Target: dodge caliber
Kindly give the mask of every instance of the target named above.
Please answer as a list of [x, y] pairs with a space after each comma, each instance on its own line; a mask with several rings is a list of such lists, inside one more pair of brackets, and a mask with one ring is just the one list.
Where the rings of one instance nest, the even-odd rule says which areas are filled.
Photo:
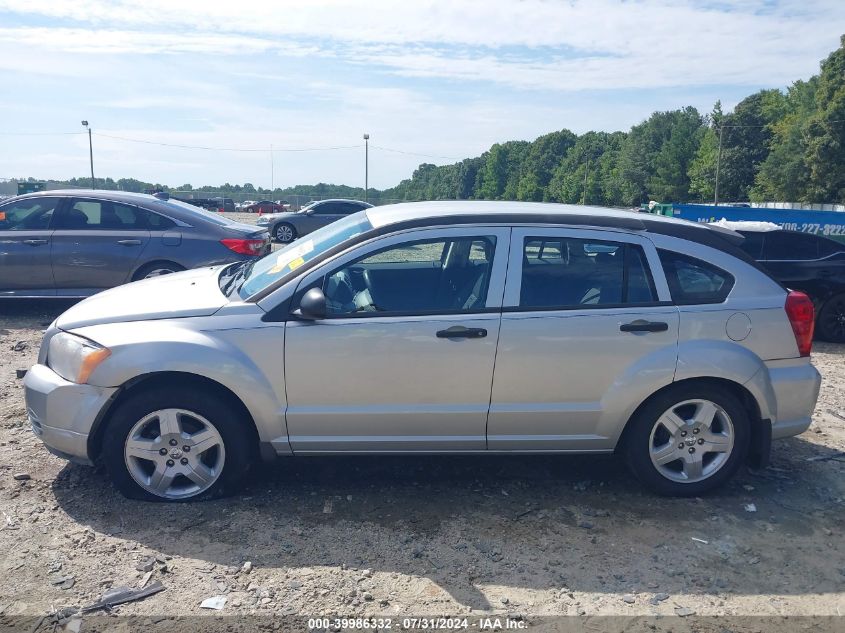
[[765, 464], [772, 440], [799, 434], [809, 427], [821, 380], [810, 360], [814, 318], [812, 302], [802, 293], [786, 291], [739, 248], [740, 234], [673, 219], [585, 207], [509, 202], [434, 202], [370, 208], [341, 219], [260, 260], [189, 271], [141, 281], [97, 294], [64, 312], [45, 333], [38, 361], [25, 377], [26, 404], [33, 431], [55, 455], [83, 464], [103, 463], [118, 490], [137, 499], [173, 501], [210, 497], [235, 490], [253, 462], [274, 457], [343, 454], [619, 453], [644, 484], [661, 495], [697, 495], [725, 483], [744, 463]]

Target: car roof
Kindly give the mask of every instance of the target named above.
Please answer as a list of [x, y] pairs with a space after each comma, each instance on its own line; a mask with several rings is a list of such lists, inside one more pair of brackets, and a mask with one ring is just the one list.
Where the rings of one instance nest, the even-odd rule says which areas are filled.
[[[353, 199], [344, 199], [325, 199], [312, 201], [307, 204], [318, 204], [330, 202], [349, 202], [358, 204], [366, 206], [368, 208], [373, 208], [373, 205], [367, 202], [362, 201]], [[405, 206], [403, 205], [389, 205], [392, 206]]]
[[436, 201], [428, 202], [403, 203], [369, 208], [365, 212], [371, 224], [377, 229], [391, 226], [412, 224], [418, 226], [438, 224], [479, 223], [576, 225], [587, 227], [615, 228], [632, 231], [646, 231], [668, 235], [699, 242], [735, 254], [734, 248], [744, 240], [743, 236], [733, 230], [711, 226], [665, 216], [601, 207], [550, 203], [492, 201]]
[[53, 190], [36, 192], [15, 196], [15, 199], [20, 199], [36, 197], [69, 196], [75, 196], [91, 198], [98, 198], [119, 201], [131, 202], [136, 204], [159, 200], [152, 195], [140, 193], [112, 190], [72, 189], [61, 189], [59, 190]]

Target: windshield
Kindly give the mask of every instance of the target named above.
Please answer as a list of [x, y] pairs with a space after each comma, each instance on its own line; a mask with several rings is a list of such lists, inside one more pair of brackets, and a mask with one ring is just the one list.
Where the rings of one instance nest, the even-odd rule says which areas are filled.
[[244, 299], [266, 288], [275, 282], [287, 276], [307, 262], [339, 244], [373, 228], [364, 212], [359, 212], [325, 226], [279, 250], [268, 255], [254, 263], [238, 290], [239, 296]]

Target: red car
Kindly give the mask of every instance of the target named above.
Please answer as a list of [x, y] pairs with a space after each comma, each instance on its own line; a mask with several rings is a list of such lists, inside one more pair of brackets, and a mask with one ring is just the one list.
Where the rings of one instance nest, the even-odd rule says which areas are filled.
[[281, 212], [286, 210], [284, 206], [273, 202], [264, 200], [255, 203], [244, 208], [244, 211], [251, 213], [272, 213]]

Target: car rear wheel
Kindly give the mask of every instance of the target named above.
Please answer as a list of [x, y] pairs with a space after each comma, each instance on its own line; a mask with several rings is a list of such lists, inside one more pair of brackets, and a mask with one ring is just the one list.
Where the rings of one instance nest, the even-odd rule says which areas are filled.
[[296, 236], [296, 230], [289, 224], [283, 223], [278, 225], [274, 230], [274, 236], [277, 241], [281, 243], [288, 243], [294, 240]]
[[250, 434], [244, 432], [242, 416], [227, 401], [216, 394], [157, 389], [130, 397], [113, 414], [104, 435], [101, 455], [113, 482], [120, 492], [131, 498], [153, 501], [180, 501], [215, 497], [237, 489], [249, 468], [251, 452]]
[[133, 277], [133, 281], [151, 278], [173, 273], [185, 270], [184, 267], [172, 262], [153, 262], [140, 268]]
[[748, 453], [750, 426], [748, 414], [740, 401], [730, 393], [712, 384], [689, 384], [670, 389], [649, 401], [632, 420], [626, 435], [624, 450], [630, 467], [638, 478], [650, 488], [661, 494], [675, 496], [690, 496], [702, 494], [721, 485], [734, 475]]
[[827, 341], [838, 343], [845, 343], [845, 293], [841, 293], [832, 297], [825, 302], [818, 314], [817, 325], [819, 337]]

